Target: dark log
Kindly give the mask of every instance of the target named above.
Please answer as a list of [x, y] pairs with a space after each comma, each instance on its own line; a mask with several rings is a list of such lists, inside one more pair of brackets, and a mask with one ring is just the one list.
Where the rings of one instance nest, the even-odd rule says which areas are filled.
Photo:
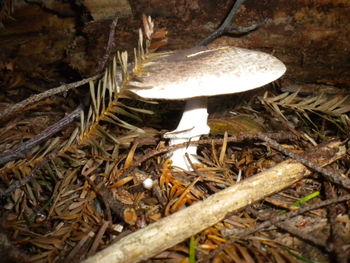
[[[22, 86], [38, 88], [44, 84], [75, 80], [91, 74], [95, 69], [99, 59], [103, 56], [108, 37], [112, 11], [108, 5], [109, 1], [99, 1], [95, 6], [93, 0], [69, 5], [58, 1], [35, 1], [35, 5], [18, 0], [10, 16], [0, 15], [4, 26], [0, 31], [0, 76], [3, 80], [1, 84], [7, 89]], [[288, 71], [284, 78], [293, 82], [335, 85], [348, 88], [350, 84], [350, 59], [349, 54], [350, 26], [350, 2], [346, 0], [263, 0], [259, 1], [247, 0], [239, 10], [235, 22], [238, 26], [248, 26], [266, 21], [263, 25], [253, 32], [242, 36], [226, 35], [214, 41], [211, 45], [231, 45], [261, 50], [272, 53], [279, 58], [287, 65]], [[131, 51], [137, 42], [137, 30], [141, 25], [141, 13], [145, 12], [153, 16], [157, 26], [166, 28], [169, 33], [169, 44], [166, 49], [175, 49], [192, 47], [219, 27], [235, 1], [195, 0], [191, 1], [173, 0], [168, 1], [156, 0], [131, 0], [127, 2], [122, 0], [118, 13], [121, 18], [118, 22], [116, 36], [116, 45], [119, 50], [127, 49]]]

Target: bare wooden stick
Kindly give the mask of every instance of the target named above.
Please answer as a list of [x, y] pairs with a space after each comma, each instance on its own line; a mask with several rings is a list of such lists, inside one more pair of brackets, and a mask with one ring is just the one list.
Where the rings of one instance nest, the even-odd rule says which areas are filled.
[[[219, 222], [229, 213], [242, 208], [250, 204], [290, 186], [312, 172], [305, 166], [293, 160], [287, 160], [271, 168], [217, 193], [204, 200], [154, 223], [123, 238], [118, 242], [99, 252], [95, 255], [82, 262], [84, 263], [131, 262], [136, 262], [147, 259], [175, 245], [189, 237]], [[322, 166], [326, 165], [342, 157], [345, 153], [345, 148], [339, 141], [334, 141], [314, 149], [304, 156], [306, 158]], [[312, 159], [313, 153], [317, 153], [316, 157]]]

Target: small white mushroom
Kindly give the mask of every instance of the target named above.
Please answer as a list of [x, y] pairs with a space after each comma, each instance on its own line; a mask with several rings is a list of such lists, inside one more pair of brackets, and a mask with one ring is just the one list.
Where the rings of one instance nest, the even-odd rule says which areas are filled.
[[142, 182], [144, 188], [149, 190], [152, 189], [153, 184], [153, 180], [150, 178], [146, 178], [143, 182], [143, 184]]
[[[224, 47], [214, 48], [199, 47], [191, 49], [164, 53], [150, 54], [143, 64], [142, 73], [135, 72], [137, 81], [130, 82], [131, 91], [144, 98], [174, 100], [187, 100], [183, 115], [175, 131], [167, 133], [164, 137], [170, 139], [170, 145], [197, 140], [203, 135], [209, 134], [210, 130], [207, 124], [207, 97], [211, 96], [236, 93], [254, 89], [274, 81], [284, 74], [286, 67], [280, 60], [269, 54], [236, 47]], [[171, 158], [173, 166], [188, 170], [193, 169], [185, 156], [187, 152], [192, 163], [199, 163], [196, 157], [198, 146], [190, 145], [172, 152]]]

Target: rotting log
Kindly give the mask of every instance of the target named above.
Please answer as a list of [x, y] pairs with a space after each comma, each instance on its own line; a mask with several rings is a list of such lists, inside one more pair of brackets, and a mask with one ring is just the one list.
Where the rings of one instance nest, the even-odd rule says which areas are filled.
[[[63, 82], [60, 78], [66, 79], [68, 70], [74, 70], [85, 76], [91, 76], [99, 59], [104, 55], [112, 15], [118, 10], [120, 20], [117, 27], [116, 37], [117, 49], [132, 51], [137, 44], [137, 29], [140, 25], [141, 13], [154, 16], [157, 28], [165, 28], [169, 33], [169, 44], [167, 48], [172, 50], [192, 47], [213, 32], [224, 19], [235, 1], [231, 0], [224, 1], [198, 0], [187, 1], [179, 0], [164, 1], [157, 0], [103, 1], [99, 0], [79, 1], [79, 4], [70, 4], [65, 1], [41, 1], [42, 5], [22, 0], [17, 0], [10, 18], [1, 20], [4, 26], [0, 31], [0, 80], [12, 78], [17, 81], [10, 81], [11, 88], [30, 84], [36, 86], [39, 79], [45, 83], [52, 79], [58, 82]], [[301, 83], [315, 83], [350, 87], [349, 59], [350, 11], [350, 0], [260, 0], [246, 0], [238, 13], [235, 21], [238, 26], [246, 26], [265, 22], [259, 29], [240, 37], [229, 35], [217, 39], [212, 45], [220, 46], [227, 45], [261, 50], [272, 53], [286, 64], [288, 69], [285, 78]], [[89, 13], [75, 11], [80, 4]], [[89, 14], [95, 20], [85, 20]], [[66, 70], [61, 70], [62, 64], [66, 65]]]
[[[131, 262], [136, 262], [147, 259], [181, 242], [187, 238], [221, 221], [229, 213], [235, 211], [255, 202], [292, 185], [301, 179], [313, 173], [307, 167], [293, 160], [287, 160], [269, 169], [247, 179], [233, 186], [219, 192], [202, 201], [158, 221], [121, 239], [118, 243], [113, 244], [84, 261], [84, 263]], [[304, 155], [303, 157], [316, 164], [324, 166], [342, 157], [345, 153], [345, 147], [337, 140], [313, 149]]]

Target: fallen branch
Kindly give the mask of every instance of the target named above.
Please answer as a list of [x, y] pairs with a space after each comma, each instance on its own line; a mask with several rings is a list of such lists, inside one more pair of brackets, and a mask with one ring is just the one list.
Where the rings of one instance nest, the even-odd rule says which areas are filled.
[[[191, 236], [223, 220], [227, 214], [251, 204], [292, 185], [301, 179], [311, 174], [311, 171], [303, 165], [294, 160], [287, 160], [272, 168], [262, 172], [215, 194], [206, 199], [176, 213], [162, 219], [123, 238], [118, 242], [101, 251], [84, 261], [84, 263], [127, 262], [136, 262], [147, 259], [181, 242]], [[345, 148], [339, 141], [334, 141], [324, 145], [320, 145], [302, 156], [321, 166], [326, 165], [342, 157], [345, 153]], [[316, 158], [312, 158], [316, 152]]]

